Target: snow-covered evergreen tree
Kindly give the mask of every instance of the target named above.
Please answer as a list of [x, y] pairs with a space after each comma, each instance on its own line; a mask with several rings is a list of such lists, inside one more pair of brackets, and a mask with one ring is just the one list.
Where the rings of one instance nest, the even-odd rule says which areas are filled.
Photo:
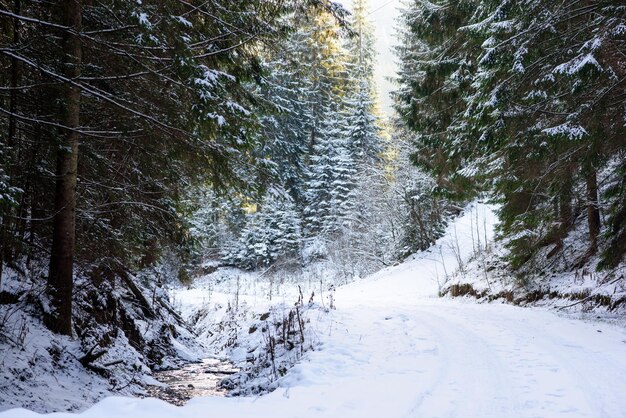
[[480, 152], [482, 158], [489, 163], [486, 167], [494, 181], [495, 190], [503, 206], [501, 212], [501, 233], [515, 238], [509, 242], [515, 266], [524, 263], [540, 249], [547, 246], [561, 247], [563, 239], [574, 225], [578, 200], [587, 213], [589, 250], [580, 262], [597, 251], [602, 227], [600, 214], [599, 173], [609, 166], [608, 177], [612, 177], [613, 159], [625, 150], [623, 117], [625, 113], [618, 86], [623, 83], [626, 69], [616, 61], [616, 46], [623, 41], [623, 26], [626, 22], [626, 9], [610, 2], [592, 2], [582, 10], [574, 3], [561, 6], [542, 0], [526, 2], [523, 8], [511, 2], [494, 2], [491, 14], [484, 20], [469, 27], [467, 31], [484, 40], [475, 84], [477, 93], [470, 99], [468, 113], [482, 141]]
[[351, 28], [354, 32], [353, 36], [348, 38], [346, 47], [349, 56], [348, 69], [348, 75], [351, 85], [349, 93], [344, 100], [344, 105], [346, 116], [346, 134], [352, 156], [357, 165], [375, 164], [380, 161], [381, 145], [381, 131], [379, 118], [375, 114], [376, 103], [375, 96], [375, 87], [373, 77], [375, 60], [376, 62], [374, 43], [373, 27], [368, 18], [368, 0], [355, 0], [353, 4]]
[[414, 162], [434, 175], [437, 181], [439, 193], [462, 199], [473, 195], [475, 189], [461, 170], [467, 162], [467, 157], [476, 142], [466, 135], [466, 125], [462, 117], [465, 107], [465, 98], [472, 89], [476, 51], [481, 45], [461, 28], [484, 15], [484, 2], [472, 0], [449, 1], [445, 0], [425, 1], [419, 0], [407, 4], [407, 9], [402, 12], [400, 33], [401, 45], [396, 49], [400, 60], [400, 70], [398, 76], [399, 87], [395, 94], [395, 108], [407, 126], [415, 132]]
[[248, 215], [246, 224], [241, 232], [239, 240], [226, 256], [226, 260], [240, 267], [250, 269], [268, 266], [279, 259], [291, 264], [299, 264], [301, 260], [302, 235], [300, 217], [291, 198], [284, 190], [276, 189], [270, 189], [266, 194], [260, 204], [257, 211]]
[[315, 94], [313, 78], [314, 68], [304, 64], [310, 62], [312, 54], [310, 39], [313, 27], [300, 25], [301, 16], [293, 16], [288, 19], [299, 29], [290, 32], [281, 42], [280, 47], [267, 49], [267, 61], [264, 65], [264, 77], [258, 93], [268, 104], [268, 111], [260, 116], [261, 128], [259, 135], [259, 144], [256, 151], [258, 155], [264, 162], [259, 171], [260, 182], [266, 186], [276, 181], [288, 191], [299, 208], [303, 207], [307, 163], [314, 120], [311, 111], [311, 102]]
[[357, 76], [361, 78], [357, 79], [358, 88], [345, 100], [346, 124], [346, 130], [345, 134], [352, 157], [357, 165], [362, 165], [377, 164], [380, 160], [380, 153], [382, 152], [381, 141], [381, 135], [378, 118], [374, 115], [373, 111], [375, 103], [371, 96], [371, 84], [361, 72], [357, 72]]
[[337, 231], [339, 227], [345, 223], [350, 215], [350, 209], [355, 174], [353, 158], [345, 133], [348, 122], [343, 108], [343, 99], [349, 86], [346, 52], [341, 43], [341, 32], [335, 21], [326, 14], [320, 14], [308, 30], [307, 44], [309, 49], [309, 62], [312, 62], [311, 71], [308, 75], [310, 82], [310, 89], [306, 99], [308, 107], [307, 118], [310, 123], [305, 127], [309, 136], [309, 149], [304, 211], [307, 235], [329, 234]]
[[307, 222], [307, 232], [312, 235], [319, 234], [331, 234], [347, 224], [353, 212], [354, 199], [355, 169], [353, 160], [344, 131], [344, 122], [338, 112], [333, 112], [322, 119], [316, 143], [313, 146], [313, 152], [310, 157], [311, 161], [309, 166], [306, 196], [307, 204], [305, 211]]
[[605, 266], [614, 266], [626, 255], [626, 249], [614, 239], [625, 235], [626, 225], [620, 216], [611, 216], [611, 225], [603, 245], [601, 209], [607, 207], [612, 215], [624, 212], [621, 194], [601, 195], [602, 181], [621, 185], [619, 167], [625, 151], [623, 88], [626, 70], [619, 55], [624, 42], [625, 8], [613, 2], [557, 3], [544, 0], [533, 0], [522, 3], [505, 0], [484, 1], [464, 0], [459, 2], [415, 1], [406, 11], [402, 45], [399, 50], [401, 61], [400, 88], [397, 94], [397, 109], [416, 136], [415, 162], [436, 176], [439, 189], [457, 198], [472, 195], [476, 186], [484, 186], [502, 204], [500, 234], [507, 238], [513, 266], [521, 266], [540, 253], [554, 254], [562, 249], [564, 239], [576, 224], [576, 213], [585, 210], [588, 235], [588, 250], [573, 264], [582, 265], [600, 248], [604, 248]]

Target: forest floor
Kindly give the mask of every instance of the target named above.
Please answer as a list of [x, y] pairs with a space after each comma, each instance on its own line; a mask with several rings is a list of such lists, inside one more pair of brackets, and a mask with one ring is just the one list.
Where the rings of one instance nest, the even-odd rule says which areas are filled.
[[[129, 417], [138, 418], [222, 416], [227, 417], [356, 417], [361, 418], [420, 417], [626, 417], [626, 329], [622, 320], [610, 322], [567, 317], [544, 308], [524, 308], [501, 303], [477, 304], [471, 299], [438, 298], [444, 265], [449, 272], [458, 261], [471, 257], [472, 250], [471, 238], [474, 214], [470, 213], [457, 219], [431, 250], [414, 256], [401, 265], [386, 269], [364, 279], [338, 288], [333, 297], [334, 309], [313, 319], [309, 326], [315, 329], [319, 343], [313, 351], [306, 352], [300, 362], [278, 381], [278, 389], [266, 395], [253, 397], [195, 398], [180, 408], [159, 400], [109, 397], [82, 413], [82, 417]], [[1, 418], [33, 417], [39, 415], [21, 408], [0, 413]], [[493, 216], [488, 208], [482, 207], [486, 235], [492, 236]], [[56, 418], [72, 417], [74, 414], [54, 414]]]

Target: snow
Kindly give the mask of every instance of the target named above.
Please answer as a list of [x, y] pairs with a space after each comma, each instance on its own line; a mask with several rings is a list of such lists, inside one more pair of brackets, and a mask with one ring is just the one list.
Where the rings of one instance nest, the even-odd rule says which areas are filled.
[[611, 34], [614, 36], [620, 36], [624, 34], [626, 34], [626, 24], [622, 23], [619, 23], [616, 27], [611, 30]]
[[544, 129], [541, 131], [550, 136], [558, 136], [562, 135], [567, 137], [572, 140], [578, 140], [588, 135], [588, 132], [581, 126], [577, 125], [573, 125], [568, 122], [557, 126]]
[[206, 115], [208, 118], [216, 120], [219, 126], [223, 126], [226, 124], [226, 120], [224, 117], [224, 116], [214, 113], [207, 113], [207, 115]]
[[[563, 237], [560, 245], [552, 244], [538, 249], [533, 258], [514, 270], [506, 260], [510, 255], [509, 244], [514, 240], [526, 237], [537, 240], [539, 230], [518, 227], [519, 231], [505, 239], [487, 244], [486, 250], [474, 255], [464, 263], [463, 268], [452, 274], [444, 285], [441, 293], [446, 294], [468, 295], [482, 303], [497, 300], [505, 300], [517, 305], [547, 308], [554, 310], [560, 314], [581, 319], [593, 319], [626, 325], [626, 260], [611, 269], [598, 270], [597, 266], [601, 262], [602, 248], [594, 254], [589, 254], [589, 234], [587, 218], [584, 214], [576, 217], [570, 231]], [[619, 159], [613, 159], [607, 163], [606, 167], [598, 172], [599, 195], [603, 197], [619, 178], [614, 172]], [[609, 226], [605, 224], [601, 234], [605, 233]]]
[[251, 113], [250, 111], [239, 104], [231, 101], [227, 101], [226, 104], [227, 107], [234, 112], [239, 112], [245, 115], [245, 116], [249, 116]]
[[588, 65], [594, 67], [599, 71], [604, 70], [592, 54], [590, 52], [589, 54], [578, 56], [572, 60], [566, 63], [561, 64], [556, 67], [553, 72], [557, 74], [565, 74], [571, 76], [579, 72]]
[[193, 28], [193, 24], [183, 16], [174, 16], [172, 17], [183, 25], [189, 28]]
[[[10, 302], [0, 301], [0, 411], [19, 406], [40, 412], [81, 411], [108, 396], [114, 395], [139, 396], [145, 394], [144, 385], [153, 383], [151, 368], [179, 367], [185, 361], [197, 361], [205, 356], [204, 347], [198, 344], [188, 327], [174, 316], [160, 287], [146, 289], [144, 282], [156, 283], [154, 271], [147, 270], [133, 277], [140, 291], [150, 294], [151, 307], [155, 317], [147, 321], [133, 295], [117, 281], [106, 281], [98, 285], [99, 292], [92, 292], [89, 279], [82, 275], [75, 278], [74, 313], [76, 334], [72, 337], [61, 336], [48, 331], [41, 319], [42, 313], [50, 310], [47, 299], [43, 294], [42, 269], [47, 267], [44, 261], [34, 260], [25, 272], [18, 273], [15, 269], [5, 266], [0, 284], [0, 298]], [[103, 349], [104, 353], [86, 368], [79, 360], [87, 353]], [[105, 320], [123, 318], [119, 320], [128, 326], [134, 324], [133, 329], [114, 328]], [[107, 311], [108, 317], [90, 315], [86, 310]], [[157, 357], [151, 349], [158, 343], [161, 350]]]
[[[0, 410], [19, 405], [28, 408], [40, 410], [43, 403], [54, 404], [58, 410], [75, 410], [90, 404], [112, 393], [107, 381], [92, 373], [86, 373], [76, 358], [81, 354], [80, 344], [66, 337], [55, 336], [24, 312], [16, 311], [2, 311], [0, 318], [3, 326], [0, 332]], [[19, 338], [14, 341], [6, 341], [3, 336], [13, 334]], [[24, 382], [29, 383], [25, 387]], [[131, 394], [130, 390], [125, 394]]]
[[147, 14], [143, 12], [142, 12], [137, 15], [137, 16], [140, 25], [147, 27], [151, 27], [151, 23], [149, 19]]
[[[453, 271], [493, 237], [493, 207], [479, 204], [465, 210], [465, 214], [450, 224], [444, 236], [428, 251], [414, 256], [406, 262], [337, 289], [335, 296], [336, 309], [312, 318], [310, 326], [315, 329], [321, 345], [318, 349], [305, 353], [305, 357], [279, 381], [279, 388], [270, 394], [258, 397], [220, 398], [195, 398], [183, 407], [175, 407], [158, 400], [108, 397], [80, 415], [86, 418], [132, 417], [139, 418], [221, 416], [246, 417], [376, 417], [626, 417], [626, 333], [624, 328], [605, 323], [585, 322], [562, 317], [544, 309], [528, 309], [502, 304], [477, 304], [467, 299], [437, 298], [440, 286]], [[22, 408], [0, 413], [1, 418], [25, 418], [39, 416]], [[56, 414], [55, 418], [70, 418], [73, 414]]]

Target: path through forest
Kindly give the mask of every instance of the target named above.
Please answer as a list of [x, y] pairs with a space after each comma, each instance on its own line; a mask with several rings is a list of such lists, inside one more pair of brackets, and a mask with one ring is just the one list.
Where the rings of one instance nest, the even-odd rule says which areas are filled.
[[[311, 353], [285, 377], [280, 388], [268, 395], [255, 398], [195, 398], [182, 408], [153, 399], [107, 398], [81, 415], [85, 417], [255, 417], [353, 417], [357, 418], [436, 417], [626, 417], [626, 331], [614, 325], [564, 318], [548, 310], [522, 308], [498, 304], [477, 304], [471, 300], [438, 299], [437, 277], [442, 277], [443, 263], [451, 269], [460, 254], [465, 259], [472, 253], [471, 236], [473, 214], [469, 214], [456, 221], [432, 250], [417, 256], [401, 265], [384, 270], [368, 278], [337, 289], [336, 310], [318, 323], [321, 348]], [[0, 414], [1, 418], [37, 416], [23, 409]], [[478, 211], [492, 224], [493, 216], [487, 207], [478, 207]], [[57, 418], [74, 416], [59, 413]]]

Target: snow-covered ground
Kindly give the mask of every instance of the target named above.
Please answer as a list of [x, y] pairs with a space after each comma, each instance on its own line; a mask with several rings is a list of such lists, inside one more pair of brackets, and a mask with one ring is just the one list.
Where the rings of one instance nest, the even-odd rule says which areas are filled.
[[[321, 347], [306, 354], [302, 361], [280, 380], [280, 387], [272, 393], [258, 397], [220, 398], [195, 398], [183, 407], [176, 407], [155, 399], [107, 398], [83, 413], [83, 417], [129, 417], [138, 418], [223, 416], [236, 417], [353, 417], [357, 418], [430, 417], [626, 417], [626, 329], [615, 325], [568, 319], [543, 309], [527, 309], [501, 304], [475, 304], [471, 300], [438, 298], [439, 284], [463, 260], [470, 256], [478, 241], [477, 229], [482, 231], [481, 242], [492, 236], [493, 215], [488, 207], [479, 205], [450, 225], [446, 234], [430, 251], [415, 256], [406, 262], [354, 283], [338, 288], [334, 297], [335, 309], [313, 322]], [[22, 409], [0, 413], [0, 418], [31, 417], [39, 415]], [[73, 414], [55, 414], [56, 418], [71, 417]]]
[[[156, 384], [151, 369], [175, 368], [189, 361], [197, 361], [205, 356], [205, 350], [188, 327], [168, 304], [164, 289], [144, 286], [138, 279], [138, 290], [151, 305], [152, 318], [147, 317], [136, 297], [118, 279], [101, 283], [96, 290], [91, 279], [81, 276], [76, 279], [74, 297], [74, 337], [56, 335], [46, 328], [41, 319], [40, 297], [45, 284], [35, 269], [26, 274], [19, 274], [13, 269], [5, 269], [0, 288], [3, 297], [8, 295], [16, 299], [17, 303], [0, 303], [0, 411], [20, 407], [42, 412], [71, 411], [82, 411], [107, 396], [142, 396], [146, 384]], [[88, 352], [99, 354], [89, 365], [82, 364], [81, 359]]]

